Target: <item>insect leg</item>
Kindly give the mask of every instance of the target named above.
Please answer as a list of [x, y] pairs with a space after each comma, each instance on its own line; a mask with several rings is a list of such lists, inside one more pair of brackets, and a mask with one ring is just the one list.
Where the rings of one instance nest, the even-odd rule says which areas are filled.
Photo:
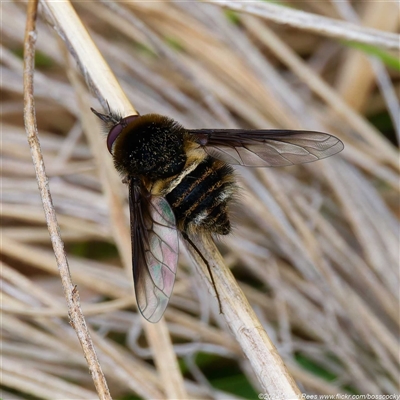
[[182, 231], [181, 233], [184, 239], [190, 244], [200, 257], [206, 266], [210, 276], [212, 284], [214, 288], [218, 302], [220, 315], [221, 314], [223, 314], [221, 301], [217, 290], [213, 275], [211, 269], [211, 268], [208, 262], [194, 243], [185, 232]]

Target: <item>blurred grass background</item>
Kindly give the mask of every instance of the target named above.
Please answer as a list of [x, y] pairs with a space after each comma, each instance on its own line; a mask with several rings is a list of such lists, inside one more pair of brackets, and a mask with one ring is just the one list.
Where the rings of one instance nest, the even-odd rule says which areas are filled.
[[[334, 158], [303, 166], [274, 169], [237, 169], [241, 190], [240, 201], [232, 207], [233, 234], [219, 241], [220, 250], [302, 391], [311, 394], [399, 394], [399, 161], [398, 157], [399, 119], [399, 53], [371, 46], [327, 38], [201, 2], [144, 2], [119, 4], [98, 2], [74, 3], [74, 7], [137, 110], [142, 114], [153, 112], [169, 115], [190, 128], [226, 127], [312, 129], [336, 134], [345, 144], [345, 150]], [[45, 223], [23, 123], [22, 57], [26, 4], [2, 3], [1, 93], [2, 231], [1, 301], [2, 309], [2, 399], [91, 399], [96, 397], [81, 349], [68, 320], [60, 282]], [[38, 25], [35, 90], [39, 134], [50, 185], [68, 255], [74, 283], [78, 284], [84, 311], [91, 329], [117, 352], [124, 367], [139, 371], [147, 386], [163, 392], [133, 300], [133, 283], [126, 279], [113, 238], [107, 202], [102, 189], [99, 170], [80, 120], [91, 106], [100, 109], [95, 99], [82, 110], [66, 69], [64, 44], [42, 19]], [[213, 297], [201, 286], [183, 248], [173, 297], [165, 316], [190, 398], [254, 399], [261, 390], [257, 379], [219, 314]], [[399, 32], [398, 4], [379, 2], [279, 2], [284, 6], [394, 32]], [[113, 365], [102, 351], [97, 350], [114, 399], [152, 398], [119, 373], [121, 365]], [[93, 128], [104, 143], [98, 125]]]

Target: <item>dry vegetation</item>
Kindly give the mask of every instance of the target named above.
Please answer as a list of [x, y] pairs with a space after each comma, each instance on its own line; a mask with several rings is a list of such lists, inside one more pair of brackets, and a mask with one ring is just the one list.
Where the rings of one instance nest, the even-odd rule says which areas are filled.
[[[84, 2], [73, 5], [135, 108], [142, 113], [155, 112], [171, 116], [187, 127], [307, 128], [333, 133], [343, 140], [346, 149], [334, 158], [307, 165], [277, 169], [238, 169], [242, 194], [232, 210], [235, 232], [217, 243], [221, 253], [302, 392], [324, 394], [347, 393], [399, 394], [399, 162], [397, 144], [399, 129], [399, 72], [397, 52], [389, 46], [356, 48], [337, 39], [316, 34], [320, 27], [296, 29], [205, 3], [161, 3], [151, 2], [113, 3]], [[90, 112], [90, 105], [101, 111], [67, 53], [65, 45], [41, 15], [39, 20], [35, 78], [35, 102], [41, 149], [74, 284], [78, 285], [82, 308], [111, 393], [114, 399], [165, 398], [179, 392], [182, 398], [255, 398], [263, 389], [261, 376], [257, 377], [219, 312], [215, 299], [196, 272], [183, 246], [173, 295], [163, 323], [149, 327], [135, 309], [132, 282], [130, 278], [130, 244], [126, 236], [128, 218], [125, 189], [113, 168], [97, 120]], [[60, 278], [49, 238], [23, 123], [22, 58], [26, 5], [18, 2], [2, 4], [1, 125], [2, 187], [1, 281], [2, 399], [93, 399], [97, 397], [79, 341], [69, 322]], [[323, 2], [286, 3], [307, 12], [395, 32], [399, 31], [398, 5], [394, 2]], [[338, 38], [354, 37], [343, 28]], [[177, 369], [173, 354], [179, 358], [182, 374]], [[367, 52], [380, 57], [365, 57]]]

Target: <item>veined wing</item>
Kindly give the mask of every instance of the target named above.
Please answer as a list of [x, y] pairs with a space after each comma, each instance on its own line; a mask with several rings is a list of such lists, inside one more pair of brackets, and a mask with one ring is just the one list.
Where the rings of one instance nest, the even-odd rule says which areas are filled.
[[174, 214], [166, 198], [149, 195], [139, 182], [132, 180], [129, 185], [129, 196], [131, 229], [133, 273], [135, 290], [138, 307], [144, 318], [151, 322], [158, 322], [162, 316], [166, 308], [172, 292], [175, 280], [178, 257], [178, 232], [176, 226]]
[[228, 129], [203, 129], [199, 130], [189, 130], [189, 133], [195, 135], [198, 142], [211, 155], [231, 164], [242, 165], [250, 167], [268, 167], [285, 166], [306, 163], [329, 157], [343, 150], [344, 146], [342, 142], [334, 136], [326, 133], [313, 131], [279, 130], [250, 130]]

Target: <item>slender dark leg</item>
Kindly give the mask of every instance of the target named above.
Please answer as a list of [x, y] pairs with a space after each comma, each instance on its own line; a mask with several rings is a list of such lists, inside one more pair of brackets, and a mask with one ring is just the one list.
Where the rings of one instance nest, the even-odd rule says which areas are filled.
[[212, 272], [210, 266], [208, 262], [197, 247], [185, 232], [181, 232], [184, 239], [190, 244], [200, 257], [206, 266], [210, 276], [216, 295], [218, 302], [220, 314], [222, 314], [222, 306], [219, 295], [217, 290]]

